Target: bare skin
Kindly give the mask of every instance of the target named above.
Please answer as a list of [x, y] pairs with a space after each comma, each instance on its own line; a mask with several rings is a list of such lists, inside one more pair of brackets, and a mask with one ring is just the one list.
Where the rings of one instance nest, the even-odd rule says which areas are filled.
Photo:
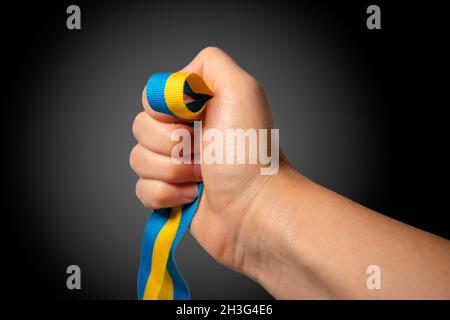
[[[450, 299], [450, 241], [412, 227], [377, 213], [318, 185], [300, 174], [290, 165], [285, 156], [281, 155], [279, 173], [273, 176], [261, 176], [259, 165], [177, 165], [171, 162], [170, 155], [175, 142], [170, 140], [171, 131], [180, 127], [193, 130], [188, 124], [152, 110], [143, 94], [144, 111], [137, 116], [133, 125], [133, 132], [138, 142], [131, 152], [130, 164], [140, 178], [136, 186], [136, 195], [146, 207], [155, 209], [190, 203], [197, 195], [197, 181], [204, 180], [205, 190], [190, 229], [192, 234], [203, 248], [219, 262], [252, 278], [266, 288], [276, 299]], [[263, 91], [258, 82], [220, 49], [206, 48], [182, 71], [199, 73], [214, 92], [214, 97], [209, 103], [203, 119], [204, 128], [217, 128], [268, 129], [274, 126], [269, 106]], [[382, 286], [380, 290], [368, 290], [366, 268], [371, 265], [379, 265], [382, 273]]]

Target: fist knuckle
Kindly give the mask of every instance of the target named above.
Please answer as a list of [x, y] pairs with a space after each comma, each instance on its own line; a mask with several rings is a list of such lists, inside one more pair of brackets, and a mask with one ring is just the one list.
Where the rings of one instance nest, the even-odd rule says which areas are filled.
[[156, 209], [161, 207], [161, 202], [154, 190], [157, 188], [151, 187], [150, 189], [149, 185], [145, 184], [143, 179], [139, 179], [137, 183], [136, 184], [135, 192], [137, 197], [145, 208], [150, 209]]
[[205, 58], [217, 56], [218, 54], [222, 54], [223, 51], [219, 48], [214, 46], [208, 46], [201, 50], [202, 51], [198, 54]]
[[135, 151], [134, 151], [136, 147], [135, 145], [130, 152], [129, 160], [129, 164], [132, 169], [134, 170], [135, 158]]
[[146, 115], [142, 112], [141, 112], [137, 114], [134, 120], [132, 128], [134, 136], [138, 139], [140, 135], [142, 129], [143, 123], [143, 116]]
[[141, 148], [139, 144], [138, 144], [134, 146], [130, 153], [130, 155], [129, 162], [132, 169], [133, 169], [136, 173], [139, 165], [139, 160], [141, 151], [140, 148]]
[[135, 189], [135, 194], [137, 198], [141, 200], [142, 194], [143, 194], [142, 191], [142, 179], [140, 179], [136, 182]]
[[140, 201], [144, 207], [149, 208], [150, 208], [150, 202], [148, 198], [148, 194], [145, 192], [145, 188], [141, 178], [136, 182], [135, 191], [136, 196]]
[[259, 81], [254, 77], [250, 75], [249, 74], [247, 82], [250, 89], [256, 92], [260, 92], [262, 91], [262, 87]]

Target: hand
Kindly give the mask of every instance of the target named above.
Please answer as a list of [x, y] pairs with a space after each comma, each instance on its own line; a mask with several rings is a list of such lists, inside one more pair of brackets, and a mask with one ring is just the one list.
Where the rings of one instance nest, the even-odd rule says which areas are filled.
[[[142, 100], [145, 111], [137, 116], [133, 126], [133, 132], [139, 144], [132, 150], [130, 161], [132, 167], [141, 178], [136, 185], [136, 194], [145, 206], [150, 208], [171, 207], [192, 202], [197, 194], [197, 182], [203, 178], [205, 189], [197, 212], [191, 224], [190, 230], [199, 243], [217, 260], [227, 266], [242, 271], [249, 256], [258, 255], [247, 248], [257, 247], [261, 237], [265, 237], [264, 230], [255, 229], [263, 218], [263, 210], [259, 210], [262, 204], [266, 202], [263, 191], [272, 183], [274, 176], [261, 176], [260, 165], [251, 164], [239, 165], [222, 164], [178, 165], [171, 163], [170, 156], [172, 148], [176, 142], [170, 140], [170, 136], [174, 129], [181, 128], [188, 129], [192, 134], [192, 128], [184, 122], [152, 110], [147, 101], [144, 88]], [[242, 69], [224, 52], [216, 48], [205, 48], [182, 72], [196, 72], [202, 77], [214, 93], [214, 97], [209, 101], [203, 119], [203, 131], [213, 127], [224, 133], [226, 128], [257, 129], [273, 129], [273, 121], [264, 92], [255, 79]], [[282, 159], [281, 170], [288, 164]]]

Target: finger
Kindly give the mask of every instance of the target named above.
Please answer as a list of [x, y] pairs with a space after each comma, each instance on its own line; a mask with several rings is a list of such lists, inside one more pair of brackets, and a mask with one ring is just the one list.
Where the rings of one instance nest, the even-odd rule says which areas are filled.
[[153, 110], [149, 104], [147, 99], [146, 90], [147, 87], [144, 87], [142, 94], [142, 104], [146, 113], [153, 118], [158, 121], [168, 123], [190, 123], [191, 121], [184, 120]]
[[188, 125], [176, 123], [167, 123], [158, 121], [150, 116], [146, 112], [142, 112], [137, 115], [133, 124], [133, 133], [139, 144], [156, 153], [163, 155], [170, 156], [173, 148], [176, 144], [181, 143], [179, 139], [180, 135], [185, 139], [190, 139], [191, 146], [193, 146], [193, 127]]
[[153, 152], [143, 147], [142, 145], [138, 144], [132, 149], [130, 156], [130, 164], [133, 170], [142, 178], [160, 180], [172, 183], [196, 182], [201, 181], [200, 165], [191, 164], [177, 164], [173, 163], [170, 157], [164, 156]]
[[157, 180], [143, 179], [139, 179], [136, 185], [136, 195], [143, 205], [147, 208], [155, 209], [172, 207], [187, 204], [192, 202], [196, 199], [198, 192], [196, 183], [174, 184], [169, 183]]

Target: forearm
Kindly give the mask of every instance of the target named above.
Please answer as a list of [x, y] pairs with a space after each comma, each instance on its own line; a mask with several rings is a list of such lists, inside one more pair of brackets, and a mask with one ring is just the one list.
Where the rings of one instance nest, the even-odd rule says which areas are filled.
[[[379, 214], [326, 189], [299, 175], [288, 167], [280, 171], [279, 175], [260, 193], [265, 205], [254, 208], [259, 214], [253, 214], [256, 230], [263, 230], [260, 235], [255, 235], [253, 241], [246, 242], [254, 247], [246, 251], [246, 258], [242, 264], [242, 271], [254, 278], [277, 298], [437, 298], [450, 298], [450, 248], [449, 241], [419, 230]], [[369, 265], [377, 265], [381, 268], [382, 282], [380, 290], [369, 290], [365, 284], [369, 276], [366, 272]]]

